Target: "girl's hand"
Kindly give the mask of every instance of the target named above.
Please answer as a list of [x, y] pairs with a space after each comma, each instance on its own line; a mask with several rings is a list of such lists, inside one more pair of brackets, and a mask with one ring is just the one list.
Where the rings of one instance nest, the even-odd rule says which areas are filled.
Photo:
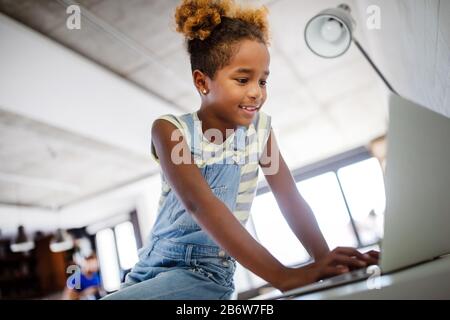
[[366, 262], [369, 264], [367, 265], [374, 265], [379, 263], [379, 251], [373, 250], [369, 251], [364, 254], [369, 257], [367, 258]]
[[275, 287], [283, 292], [330, 277], [342, 274], [354, 269], [358, 269], [378, 262], [378, 253], [375, 251], [371, 251], [366, 254], [362, 254], [354, 248], [346, 247], [337, 247], [319, 260], [304, 267], [298, 268], [285, 268], [280, 277], [280, 282]]
[[316, 270], [318, 270], [318, 278], [316, 281], [350, 271], [351, 270], [359, 269], [373, 264], [377, 264], [378, 262], [379, 253], [373, 250], [363, 254], [354, 248], [348, 247], [338, 247], [313, 264]]

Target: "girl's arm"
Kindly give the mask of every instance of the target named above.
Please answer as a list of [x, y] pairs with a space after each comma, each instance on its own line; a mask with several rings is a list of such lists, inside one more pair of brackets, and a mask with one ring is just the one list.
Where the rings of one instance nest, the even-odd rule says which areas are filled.
[[[352, 258], [351, 256], [362, 256], [354, 249], [341, 249], [328, 256], [320, 262], [301, 268], [289, 268], [284, 266], [253, 238], [234, 216], [225, 204], [215, 196], [192, 159], [187, 145], [183, 137], [178, 141], [172, 141], [171, 137], [174, 130], [178, 130], [174, 125], [167, 121], [161, 119], [154, 122], [152, 128], [152, 140], [163, 171], [167, 180], [185, 207], [195, 218], [200, 225], [217, 243], [246, 268], [267, 281], [277, 288], [283, 291], [313, 282], [323, 277], [342, 273], [343, 269], [337, 268], [336, 264], [355, 266], [359, 266], [360, 260]], [[180, 150], [179, 143], [183, 144], [182, 150], [187, 150], [191, 159], [190, 163], [175, 164], [171, 158], [172, 149], [177, 146], [176, 150]]]
[[299, 193], [294, 180], [279, 150], [273, 131], [271, 130], [260, 164], [265, 175], [267, 181], [276, 199], [282, 213], [292, 230], [311, 256], [316, 260], [324, 257], [329, 251], [328, 246], [322, 234], [312, 211], [309, 206]]

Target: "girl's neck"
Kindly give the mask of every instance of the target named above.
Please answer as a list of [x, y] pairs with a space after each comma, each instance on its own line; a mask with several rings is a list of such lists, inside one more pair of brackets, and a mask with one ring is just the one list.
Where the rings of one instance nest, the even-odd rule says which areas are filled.
[[197, 111], [197, 115], [202, 124], [202, 128], [203, 134], [209, 129], [213, 128], [218, 130], [222, 133], [223, 141], [224, 141], [236, 130], [237, 126], [233, 124], [225, 122], [224, 120], [219, 118], [212, 113], [208, 111], [208, 108], [202, 107]]

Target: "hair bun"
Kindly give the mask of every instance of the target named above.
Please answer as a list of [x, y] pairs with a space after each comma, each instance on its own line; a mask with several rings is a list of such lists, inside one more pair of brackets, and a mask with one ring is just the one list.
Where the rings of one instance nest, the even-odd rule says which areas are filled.
[[268, 11], [267, 7], [263, 6], [259, 8], [246, 7], [248, 8], [242, 7], [237, 7], [234, 13], [234, 18], [239, 19], [248, 23], [256, 26], [262, 33], [266, 42], [270, 41], [269, 40], [269, 28], [267, 16], [268, 15]]
[[183, 34], [190, 40], [197, 38], [201, 40], [205, 40], [210, 35], [213, 30], [221, 21], [221, 17], [230, 15], [234, 4], [232, 0], [219, 1], [215, 0], [183, 0], [181, 5], [177, 6], [175, 13], [176, 31], [177, 31]]

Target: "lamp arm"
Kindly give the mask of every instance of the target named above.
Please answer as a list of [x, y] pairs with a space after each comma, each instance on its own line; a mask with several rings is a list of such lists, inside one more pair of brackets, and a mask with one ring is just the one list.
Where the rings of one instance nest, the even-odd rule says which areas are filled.
[[398, 95], [398, 94], [393, 88], [380, 71], [373, 62], [365, 51], [360, 44], [354, 37], [353, 40], [353, 41], [358, 49], [360, 50], [363, 55], [373, 68], [376, 72], [381, 78], [385, 84], [389, 89], [393, 93]]

